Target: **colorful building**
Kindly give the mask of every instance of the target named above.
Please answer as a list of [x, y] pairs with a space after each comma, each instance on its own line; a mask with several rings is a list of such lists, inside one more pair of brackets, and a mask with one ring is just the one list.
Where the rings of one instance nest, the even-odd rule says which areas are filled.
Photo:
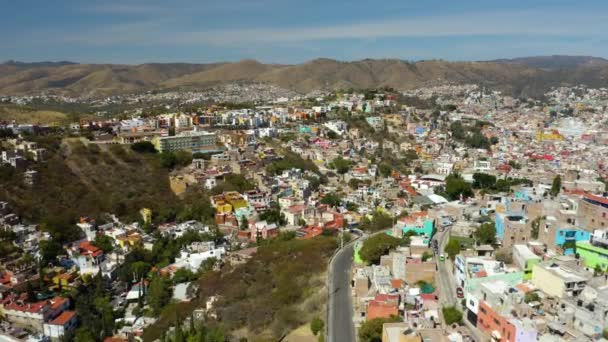
[[217, 152], [221, 151], [217, 144], [217, 137], [215, 133], [200, 131], [191, 131], [187, 132], [183, 132], [174, 136], [154, 137], [152, 142], [158, 152], [174, 152], [184, 150], [190, 151], [194, 153], [200, 153]]
[[529, 280], [532, 278], [533, 266], [537, 264], [541, 261], [541, 258], [535, 254], [525, 245], [513, 245], [513, 261], [517, 264], [520, 269], [522, 269], [524, 274], [523, 279], [525, 280]]
[[427, 213], [425, 212], [421, 212], [419, 213], [413, 213], [412, 215], [401, 218], [393, 228], [392, 235], [397, 237], [401, 237], [406, 235], [407, 233], [412, 232], [419, 236], [425, 237], [424, 243], [428, 245], [432, 236], [434, 228], [434, 224], [432, 220], [431, 220], [426, 217]]
[[[565, 228], [556, 230], [555, 241], [555, 245], [563, 249], [563, 255], [570, 255], [574, 253], [574, 247], [577, 242], [582, 241], [589, 241], [591, 234], [590, 232], [584, 230], [572, 228]], [[565, 243], [567, 245], [564, 247]]]
[[598, 266], [603, 269], [608, 269], [608, 249], [596, 246], [588, 242], [582, 241], [576, 241], [576, 252], [584, 262], [587, 267], [595, 269]]
[[477, 328], [490, 335], [493, 341], [510, 342], [531, 342], [536, 341], [537, 336], [537, 332], [534, 328], [525, 326], [522, 322], [516, 319], [504, 317], [484, 301], [480, 301], [477, 325]]

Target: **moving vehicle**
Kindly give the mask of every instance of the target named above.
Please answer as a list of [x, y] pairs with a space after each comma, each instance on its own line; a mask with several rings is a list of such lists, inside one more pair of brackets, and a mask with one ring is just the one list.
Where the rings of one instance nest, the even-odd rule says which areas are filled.
[[464, 293], [462, 288], [458, 287], [456, 290], [457, 297], [460, 298], [464, 298]]
[[444, 254], [441, 254], [439, 258], [440, 261], [445, 261], [445, 257]]

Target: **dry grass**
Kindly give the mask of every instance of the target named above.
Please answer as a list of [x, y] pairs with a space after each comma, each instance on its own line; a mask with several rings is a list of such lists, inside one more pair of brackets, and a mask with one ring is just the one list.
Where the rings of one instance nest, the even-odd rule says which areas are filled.
[[66, 124], [68, 120], [68, 116], [64, 113], [54, 111], [42, 110], [32, 110], [10, 106], [2, 106], [0, 109], [0, 120], [5, 121], [14, 121], [20, 124], [56, 125]]

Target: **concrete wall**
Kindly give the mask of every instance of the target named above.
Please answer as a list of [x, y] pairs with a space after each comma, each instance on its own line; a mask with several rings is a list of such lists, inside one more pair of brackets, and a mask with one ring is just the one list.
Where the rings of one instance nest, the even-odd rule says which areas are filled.
[[436, 262], [425, 262], [423, 263], [412, 263], [406, 265], [406, 281], [410, 284], [414, 284], [419, 281], [434, 282], [436, 270]]
[[551, 296], [562, 298], [565, 290], [565, 285], [562, 279], [556, 276], [552, 273], [539, 265], [535, 265], [533, 268], [532, 283], [541, 290]]

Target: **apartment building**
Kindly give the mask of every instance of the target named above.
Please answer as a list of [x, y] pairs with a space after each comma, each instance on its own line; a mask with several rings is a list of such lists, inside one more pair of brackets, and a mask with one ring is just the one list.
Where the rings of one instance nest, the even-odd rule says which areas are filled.
[[579, 221], [582, 227], [587, 231], [591, 232], [597, 229], [608, 229], [608, 197], [601, 195], [585, 194], [579, 203], [578, 211]]
[[152, 141], [156, 149], [160, 152], [174, 152], [182, 150], [190, 151], [193, 153], [201, 153], [218, 152], [221, 150], [217, 145], [217, 138], [215, 133], [200, 131], [186, 131], [174, 136], [154, 137]]
[[534, 265], [531, 281], [536, 287], [551, 296], [561, 298], [575, 296], [579, 295], [585, 287], [587, 283], [592, 276], [591, 273], [583, 271], [580, 267], [577, 269], [568, 265], [560, 264], [554, 261], [549, 261]]

